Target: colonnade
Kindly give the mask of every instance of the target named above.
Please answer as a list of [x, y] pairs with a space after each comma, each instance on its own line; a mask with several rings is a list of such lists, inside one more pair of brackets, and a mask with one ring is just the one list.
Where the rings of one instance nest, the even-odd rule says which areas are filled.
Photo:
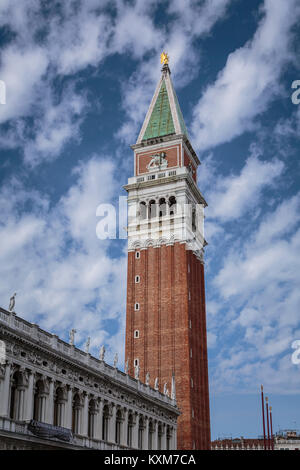
[[39, 422], [46, 423], [72, 430], [74, 435], [84, 436], [91, 439], [100, 440], [126, 447], [140, 449], [176, 449], [176, 428], [171, 425], [130, 406], [121, 404], [96, 394], [87, 392], [78, 386], [72, 386], [58, 382], [49, 377], [44, 377], [29, 370], [20, 368], [15, 369], [12, 365], [7, 364], [2, 367], [0, 378], [0, 416], [6, 417], [16, 421], [29, 421], [33, 419]]

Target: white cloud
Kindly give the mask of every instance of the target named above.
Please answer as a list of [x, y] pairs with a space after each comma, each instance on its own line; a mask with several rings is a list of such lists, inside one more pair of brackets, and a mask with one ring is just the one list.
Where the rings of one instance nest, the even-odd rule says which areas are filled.
[[215, 180], [215, 185], [214, 189], [205, 195], [209, 203], [209, 207], [208, 214], [210, 218], [226, 221], [236, 219], [244, 215], [250, 209], [255, 209], [264, 189], [273, 185], [276, 180], [282, 173], [285, 165], [277, 159], [266, 161], [262, 161], [252, 152], [241, 171], [239, 175], [230, 175], [226, 177], [220, 176]]
[[[7, 105], [2, 107], [0, 123], [8, 123], [8, 130], [1, 133], [0, 146], [9, 148], [20, 147], [24, 152], [25, 161], [31, 165], [40, 163], [46, 159], [54, 159], [61, 153], [65, 144], [74, 139], [78, 139], [80, 126], [83, 115], [79, 116], [80, 112], [86, 104], [87, 98], [76, 94], [74, 86], [71, 94], [69, 85], [62, 92], [60, 101], [53, 99], [56, 85], [55, 80], [60, 80], [64, 76], [72, 76], [74, 85], [78, 78], [75, 74], [90, 67], [98, 67], [105, 58], [116, 53], [124, 54], [129, 52], [140, 59], [159, 42], [160, 32], [154, 26], [151, 8], [156, 2], [135, 2], [132, 6], [122, 0], [113, 2], [92, 0], [88, 2], [78, 1], [75, 8], [73, 1], [58, 2], [57, 8], [49, 7], [46, 13], [44, 3], [40, 0], [31, 0], [27, 2], [12, 1], [1, 4], [0, 17], [0, 26], [4, 26], [14, 34], [9, 44], [3, 47], [1, 59], [0, 76], [7, 86]], [[116, 17], [106, 9], [108, 4], [116, 10]], [[28, 116], [33, 119], [34, 125], [27, 121]]]
[[288, 2], [284, 0], [265, 0], [263, 9], [264, 15], [252, 40], [229, 55], [225, 67], [219, 74], [215, 82], [208, 87], [194, 110], [192, 127], [193, 141], [197, 149], [203, 150], [231, 140], [247, 131], [254, 129], [257, 123], [256, 118], [267, 109], [270, 102], [281, 93], [279, 80], [285, 64], [293, 59], [291, 44], [293, 36], [293, 28], [299, 20], [300, 12], [299, 3], [295, 0]]
[[[116, 241], [109, 242], [98, 240], [96, 236], [96, 208], [100, 202], [110, 202], [115, 195], [119, 185], [114, 176], [115, 167], [108, 160], [94, 157], [76, 169], [77, 181], [54, 207], [49, 206], [48, 201], [42, 194], [26, 190], [19, 181], [13, 180], [9, 187], [3, 187], [0, 194], [0, 208], [4, 208], [0, 216], [0, 274], [6, 281], [0, 285], [0, 293], [2, 300], [9, 299], [12, 291], [18, 292], [16, 307], [17, 313], [31, 321], [35, 321], [48, 330], [67, 336], [67, 331], [74, 327], [78, 330], [77, 341], [79, 345], [90, 335], [95, 347], [100, 345], [97, 341], [104, 341], [123, 358], [123, 349], [121, 341], [114, 343], [114, 336], [105, 329], [106, 322], [115, 321], [118, 325], [117, 332], [121, 336], [124, 331], [126, 280], [126, 257], [124, 253], [112, 258], [110, 254], [111, 243], [121, 243]], [[92, 351], [96, 354], [96, 348]]]
[[107, 1], [102, 2], [99, 9], [99, 2], [79, 2], [79, 9], [72, 8], [72, 3], [68, 1], [63, 3], [63, 22], [59, 16], [54, 16], [50, 24], [50, 30], [47, 42], [50, 46], [50, 51], [51, 62], [56, 65], [58, 74], [66, 75], [73, 74], [90, 66], [97, 66], [109, 53], [109, 46], [108, 42], [111, 36], [112, 26], [111, 18], [102, 11], [106, 5]]
[[217, 344], [217, 335], [213, 334], [215, 333], [209, 332], [207, 334], [207, 342], [208, 348], [214, 348]]
[[[75, 79], [75, 74], [91, 67], [96, 68], [109, 56], [115, 54], [129, 54], [139, 61], [136, 72], [124, 89], [123, 105], [128, 115], [128, 122], [119, 130], [118, 137], [128, 141], [134, 138], [148, 106], [159, 74], [159, 54], [166, 47], [172, 58], [172, 65], [176, 70], [176, 64], [180, 63], [176, 79], [177, 84], [185, 85], [197, 72], [198, 53], [193, 46], [194, 39], [209, 32], [217, 21], [223, 18], [227, 8], [232, 0], [207, 0], [199, 5], [193, 1], [188, 2], [183, 15], [181, 2], [171, 2], [167, 7], [167, 20], [157, 27], [154, 20], [156, 9], [162, 5], [156, 0], [146, 2], [139, 0], [130, 3], [124, 0], [116, 0], [112, 2], [91, 0], [87, 2], [79, 0], [74, 7], [73, 1], [58, 2], [57, 7], [49, 7], [46, 13], [44, 3], [40, 0], [30, 0], [26, 2], [13, 1], [1, 3], [0, 24], [13, 32], [14, 36], [10, 43], [3, 48], [0, 72], [0, 78], [7, 82], [7, 104], [1, 116], [0, 123], [9, 123], [8, 130], [2, 133], [0, 145], [9, 148], [18, 147], [24, 150], [25, 161], [31, 165], [56, 158], [62, 151], [65, 144], [78, 137], [81, 122], [72, 106], [67, 106], [64, 99], [54, 105], [50, 98], [55, 87], [55, 79], [60, 79], [64, 76], [71, 76]], [[34, 119], [33, 129], [26, 120], [27, 116]], [[56, 116], [51, 119], [50, 114], [55, 112]], [[80, 100], [74, 93], [73, 100]], [[150, 59], [143, 60], [147, 53]], [[61, 96], [68, 94], [67, 89]], [[106, 6], [112, 7], [113, 13]], [[50, 111], [45, 107], [50, 104]]]
[[141, 1], [136, 1], [131, 4], [123, 2], [117, 2], [117, 13], [114, 25], [114, 29], [112, 39], [110, 45], [111, 50], [122, 54], [128, 52], [132, 53], [135, 58], [141, 59], [146, 52], [156, 49], [161, 45], [163, 38], [163, 31], [156, 27], [154, 21], [154, 16], [155, 4], [158, 4], [157, 0], [147, 2]]
[[260, 225], [255, 237], [255, 243], [261, 246], [266, 245], [275, 240], [292, 231], [297, 225], [300, 219], [300, 194], [297, 195], [288, 200], [284, 200], [276, 209], [273, 213], [266, 215]]
[[82, 94], [80, 95], [75, 92], [73, 87], [69, 87], [65, 91], [61, 100], [58, 104], [55, 105], [53, 97], [45, 95], [41, 107], [41, 111], [35, 118], [33, 127], [30, 130], [34, 132], [35, 138], [30, 140], [23, 133], [20, 137], [23, 142], [24, 162], [34, 165], [43, 161], [53, 159], [62, 152], [64, 145], [72, 140], [80, 140], [80, 126], [85, 116], [85, 112], [88, 105], [86, 97]]
[[300, 135], [300, 105], [297, 105], [296, 109], [292, 114], [290, 118], [283, 118], [279, 120], [275, 127], [274, 131], [274, 135], [277, 139], [279, 143], [285, 142], [284, 138], [294, 137], [299, 139]]
[[177, 15], [177, 21], [180, 21], [183, 29], [195, 36], [198, 36], [209, 33], [213, 27], [221, 18], [223, 19], [226, 13], [228, 7], [232, 2], [232, 0], [212, 0], [200, 2], [197, 0], [187, 0], [183, 2], [180, 0], [173, 0], [169, 6], [169, 12]]
[[38, 47], [34, 47], [23, 50], [19, 49], [15, 46], [11, 46], [3, 50], [1, 58], [0, 76], [6, 85], [6, 105], [1, 107], [0, 124], [11, 119], [25, 116], [32, 111], [32, 106], [37, 105], [38, 95], [38, 85], [47, 71], [48, 61], [42, 49]]
[[[258, 226], [246, 240], [236, 240], [222, 262], [222, 266], [212, 282], [213, 293], [219, 297], [213, 316], [209, 319], [211, 333], [226, 340], [215, 359], [216, 365], [213, 381], [215, 388], [231, 390], [238, 385], [241, 391], [252, 389], [262, 381], [275, 392], [286, 393], [300, 389], [300, 379], [290, 361], [292, 352], [291, 345], [293, 340], [298, 339], [300, 326], [299, 319], [300, 298], [299, 289], [300, 275], [299, 253], [300, 241], [300, 231], [299, 227], [300, 213], [299, 194], [293, 197], [285, 199], [266, 215]], [[285, 383], [290, 383], [288, 391]], [[275, 380], [273, 374], [277, 374]]]

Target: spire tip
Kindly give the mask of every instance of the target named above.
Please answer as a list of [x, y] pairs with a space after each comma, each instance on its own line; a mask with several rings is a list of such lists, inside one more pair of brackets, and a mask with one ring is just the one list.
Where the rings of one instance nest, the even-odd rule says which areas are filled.
[[160, 57], [161, 59], [161, 64], [163, 64], [162, 71], [164, 73], [171, 73], [169, 67], [169, 57], [167, 53], [166, 52], [162, 52]]

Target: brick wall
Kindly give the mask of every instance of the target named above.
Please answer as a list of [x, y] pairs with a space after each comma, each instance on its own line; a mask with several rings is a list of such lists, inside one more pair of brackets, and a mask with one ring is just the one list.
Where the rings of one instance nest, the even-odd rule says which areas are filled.
[[[129, 373], [134, 376], [133, 360], [138, 357], [140, 364], [140, 380], [144, 382], [146, 373], [150, 372], [150, 385], [154, 386], [155, 377], [158, 377], [161, 392], [166, 381], [170, 393], [172, 373], [175, 373], [177, 402], [182, 414], [178, 421], [178, 449], [208, 449], [210, 444], [210, 427], [207, 361], [204, 274], [203, 266], [191, 251], [187, 251], [184, 244], [175, 243], [169, 246], [164, 245], [159, 248], [150, 247], [140, 251], [140, 259], [136, 259], [134, 251], [128, 254], [127, 316], [126, 323], [126, 338], [125, 359], [129, 358]], [[140, 335], [139, 339], [134, 339], [134, 330], [139, 330]], [[140, 305], [140, 311], [134, 311], [134, 305], [137, 301]], [[140, 283], [135, 283], [135, 275], [140, 275]]]

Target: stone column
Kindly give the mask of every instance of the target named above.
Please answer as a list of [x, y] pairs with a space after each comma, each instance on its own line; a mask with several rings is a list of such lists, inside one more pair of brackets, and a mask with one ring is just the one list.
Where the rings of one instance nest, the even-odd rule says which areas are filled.
[[72, 398], [73, 398], [72, 394], [72, 390], [71, 386], [68, 385], [67, 388], [67, 400], [65, 410], [65, 427], [71, 430], [72, 428]]
[[167, 428], [165, 424], [162, 424], [162, 432], [161, 441], [162, 445], [161, 446], [161, 450], [166, 450], [166, 436]]
[[25, 388], [23, 387], [19, 387], [17, 390], [17, 404], [16, 415], [15, 419], [19, 421], [22, 421], [23, 419], [23, 414], [25, 414], [24, 406], [25, 400]]
[[30, 421], [33, 417], [33, 413], [34, 395], [34, 389], [33, 391], [34, 385], [34, 376], [35, 376], [33, 371], [29, 371], [28, 386], [26, 394], [25, 402], [26, 404], [25, 412], [22, 418], [26, 421]]
[[44, 423], [46, 422], [47, 416], [47, 396], [46, 394], [42, 394], [40, 398], [40, 421]]
[[94, 411], [89, 411], [90, 415], [90, 429], [88, 431], [89, 437], [92, 439], [96, 438], [95, 437], [95, 428], [97, 420], [97, 415], [96, 411], [92, 410]]
[[153, 428], [152, 445], [152, 450], [157, 450], [158, 440], [158, 425], [157, 421], [154, 421], [153, 424]]
[[57, 402], [57, 425], [60, 427], [64, 427], [65, 425], [65, 406], [66, 400], [60, 398]]
[[142, 449], [144, 450], [148, 450], [148, 446], [149, 432], [149, 421], [147, 416], [145, 416], [144, 419], [143, 439], [142, 440]]
[[82, 420], [82, 406], [75, 406], [74, 415], [75, 426], [74, 427], [74, 433], [77, 434], [81, 434]]
[[116, 407], [114, 403], [113, 402], [110, 406], [110, 416], [108, 428], [108, 442], [115, 442], [115, 438], [116, 422]]
[[172, 437], [172, 450], [177, 450], [177, 428], [173, 428]]
[[54, 381], [51, 377], [49, 383], [49, 394], [47, 400], [48, 401], [47, 406], [47, 410], [46, 423], [51, 424], [53, 424], [54, 420]]
[[95, 439], [102, 440], [102, 436], [103, 430], [102, 431], [103, 421], [103, 400], [101, 399], [99, 399], [98, 410], [98, 412], [95, 418]]
[[127, 446], [127, 442], [128, 426], [128, 409], [125, 408], [124, 411], [124, 418], [122, 422], [121, 429], [121, 442], [120, 442], [122, 446]]
[[88, 436], [88, 404], [89, 406], [88, 400], [88, 396], [85, 392], [84, 397], [84, 399], [82, 413], [82, 425], [81, 434], [84, 436]]
[[0, 383], [1, 398], [0, 403], [0, 416], [7, 417], [9, 417], [10, 399], [10, 380], [11, 366], [8, 362], [4, 367], [5, 367], [4, 374], [3, 378]]
[[139, 421], [139, 417], [138, 413], [135, 413], [133, 419], [132, 439], [132, 446], [134, 449], [138, 449], [138, 435]]
[[26, 371], [22, 368], [20, 368], [18, 372], [17, 385], [15, 400], [14, 419], [21, 421], [23, 420], [23, 415], [25, 415], [25, 391], [28, 386], [28, 375]]

